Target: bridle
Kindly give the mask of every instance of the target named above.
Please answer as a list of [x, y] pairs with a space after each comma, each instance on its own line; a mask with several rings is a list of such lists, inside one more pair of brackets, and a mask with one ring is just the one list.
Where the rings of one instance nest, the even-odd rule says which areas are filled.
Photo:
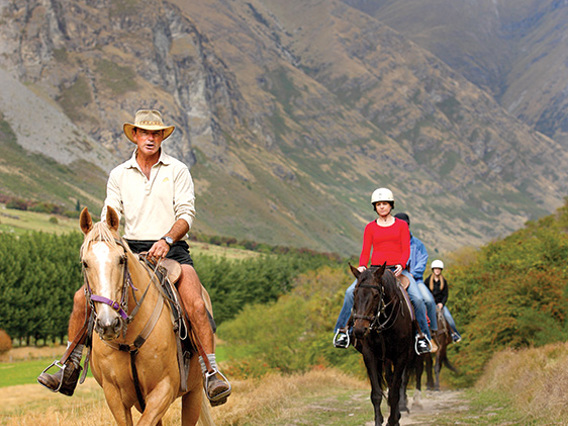
[[[361, 315], [354, 312], [352, 316], [353, 320], [359, 319], [369, 321], [370, 324], [365, 333], [364, 338], [372, 331], [380, 333], [391, 328], [395, 324], [402, 307], [401, 301], [394, 298], [387, 302], [385, 302], [385, 295], [384, 286], [375, 284], [366, 284], [358, 283], [355, 288], [355, 292], [361, 288], [369, 288], [379, 290], [379, 302], [376, 310], [376, 314], [371, 316], [367, 315]], [[392, 306], [388, 315], [387, 313], [387, 307]], [[380, 319], [384, 317], [384, 321]]]
[[[126, 333], [127, 325], [131, 322], [138, 311], [144, 300], [151, 285], [148, 285], [141, 298], [137, 300], [134, 292], [139, 291], [133, 284], [131, 276], [128, 267], [128, 257], [126, 248], [122, 240], [115, 239], [116, 244], [122, 247], [123, 251], [120, 262], [123, 267], [121, 300], [119, 302], [93, 293], [87, 277], [85, 261], [82, 261], [82, 271], [84, 279], [87, 302], [95, 316], [96, 321], [97, 313], [95, 307], [95, 302], [106, 304], [116, 311], [119, 315], [122, 323], [123, 337]], [[133, 290], [133, 297], [136, 305], [129, 316], [128, 311], [128, 296], [127, 298], [128, 286]]]
[[[115, 238], [116, 244], [123, 248], [123, 252], [120, 263], [123, 265], [122, 284], [122, 293], [120, 302], [101, 296], [93, 294], [91, 287], [89, 284], [85, 268], [85, 264], [83, 262], [83, 273], [85, 284], [85, 291], [88, 303], [94, 316], [89, 327], [96, 321], [97, 314], [94, 303], [96, 302], [106, 304], [116, 311], [119, 315], [123, 337], [126, 337], [126, 333], [127, 325], [132, 322], [143, 303], [153, 282], [157, 276], [156, 271], [160, 265], [159, 261], [155, 264], [155, 268], [152, 272], [147, 287], [139, 300], [137, 300], [134, 292], [139, 291], [133, 284], [128, 265], [128, 252], [123, 241]], [[164, 304], [164, 298], [161, 294], [157, 299], [154, 308], [140, 334], [130, 344], [112, 341], [102, 340], [106, 345], [116, 350], [129, 353], [133, 381], [138, 401], [143, 411], [146, 405], [141, 387], [136, 364], [136, 358], [139, 351], [142, 346], [147, 340], [156, 325], [162, 311]], [[128, 313], [128, 298], [127, 294], [129, 286], [133, 290], [132, 294], [136, 305], [129, 315]], [[159, 292], [159, 282], [155, 285]], [[148, 263], [147, 257], [143, 259]], [[165, 275], [163, 279], [167, 279]]]

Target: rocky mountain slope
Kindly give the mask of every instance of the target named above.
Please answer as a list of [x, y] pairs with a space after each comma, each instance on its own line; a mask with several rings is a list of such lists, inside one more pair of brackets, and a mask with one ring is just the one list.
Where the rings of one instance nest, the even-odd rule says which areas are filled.
[[568, 0], [479, 0], [464, 2], [448, 0], [386, 0], [382, 1], [362, 0], [343, 0], [348, 4], [361, 10], [395, 29], [421, 46], [426, 48], [480, 87], [488, 89], [505, 109], [533, 128], [561, 142], [564, 147], [568, 147], [568, 91], [565, 77], [568, 70], [568, 52], [566, 48], [568, 15]]
[[[390, 186], [395, 193], [397, 211], [409, 211], [414, 232], [435, 252], [483, 242], [517, 228], [527, 220], [554, 210], [566, 194], [568, 157], [559, 144], [514, 118], [489, 95], [432, 54], [375, 18], [338, 0], [323, 0], [319, 2], [261, 0], [127, 1], [121, 0], [51, 1], [22, 0], [1, 4], [0, 40], [3, 74], [20, 82], [23, 90], [43, 101], [42, 108], [66, 114], [60, 120], [51, 115], [33, 120], [53, 123], [53, 130], [44, 132], [43, 146], [55, 147], [43, 153], [62, 163], [85, 161], [96, 164], [104, 176], [111, 162], [106, 154], [67, 153], [66, 147], [80, 142], [105, 148], [117, 163], [130, 155], [133, 145], [121, 135], [122, 123], [131, 119], [137, 107], [161, 108], [167, 121], [178, 127], [164, 148], [190, 165], [197, 192], [197, 231], [350, 254], [359, 250], [363, 225], [373, 218], [368, 196], [378, 186]], [[0, 107], [5, 120], [26, 150], [35, 150], [24, 141], [22, 126], [31, 116], [16, 119], [2, 89]], [[93, 208], [100, 208], [104, 186], [97, 186]], [[60, 138], [60, 134], [75, 134], [74, 142]]]

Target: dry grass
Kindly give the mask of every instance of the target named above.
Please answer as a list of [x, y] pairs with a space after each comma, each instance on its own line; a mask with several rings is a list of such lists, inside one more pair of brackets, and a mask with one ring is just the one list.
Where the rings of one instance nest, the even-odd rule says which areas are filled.
[[322, 370], [315, 370], [302, 374], [288, 376], [276, 375], [267, 376], [260, 380], [250, 380], [234, 383], [234, 393], [227, 404], [213, 411], [214, 417], [218, 425], [263, 425], [269, 423], [267, 419], [279, 417], [285, 412], [287, 417], [299, 418], [306, 407], [305, 403], [298, 404], [299, 399], [304, 401], [306, 397], [321, 394], [328, 394], [330, 389], [368, 389], [368, 383], [344, 374], [336, 370], [326, 369]]
[[29, 346], [12, 348], [11, 350], [0, 354], [0, 362], [13, 362], [30, 360], [41, 359], [53, 359], [53, 360], [61, 358], [66, 349], [66, 345], [58, 345], [54, 346], [47, 346], [41, 347]]
[[224, 258], [228, 260], [239, 260], [258, 257], [263, 255], [261, 253], [249, 250], [221, 246], [193, 241], [189, 241], [190, 250], [192, 254], [192, 256], [207, 255], [219, 258]]
[[[364, 381], [358, 380], [334, 370], [317, 370], [302, 374], [288, 376], [272, 375], [259, 380], [232, 381], [233, 393], [226, 404], [212, 409], [212, 415], [217, 425], [263, 425], [286, 412], [286, 417], [300, 417], [306, 406], [297, 402], [308, 397], [328, 394], [331, 389], [366, 389], [369, 385]], [[20, 425], [41, 426], [50, 426], [54, 424], [62, 426], [85, 426], [114, 424], [101, 389], [93, 379], [88, 378], [84, 384], [79, 386], [72, 398], [52, 393], [39, 385], [28, 385], [0, 388], [0, 424], [10, 426]], [[181, 403], [179, 398], [172, 406], [164, 419], [164, 424], [173, 425], [180, 425], [180, 415]], [[139, 419], [139, 414], [135, 413], [135, 419]]]
[[568, 342], [548, 345], [544, 347], [516, 351], [508, 350], [496, 354], [487, 366], [484, 374], [477, 384], [477, 390], [491, 390], [506, 394], [515, 405], [517, 409], [525, 413], [528, 418], [538, 418], [545, 412], [550, 419], [568, 425], [568, 389], [566, 385], [568, 381]]

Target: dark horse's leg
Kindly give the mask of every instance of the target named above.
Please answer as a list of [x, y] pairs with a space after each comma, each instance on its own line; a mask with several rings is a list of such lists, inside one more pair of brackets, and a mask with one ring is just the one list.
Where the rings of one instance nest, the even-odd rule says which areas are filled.
[[402, 384], [400, 388], [399, 395], [399, 411], [401, 412], [406, 411], [408, 414], [410, 411], [408, 405], [407, 391], [406, 393], [408, 383], [412, 372], [410, 367], [405, 368], [403, 373]]
[[393, 370], [390, 382], [389, 383], [388, 402], [390, 409], [390, 413], [387, 425], [392, 426], [399, 425], [399, 422], [401, 415], [399, 408], [400, 389], [402, 385], [403, 373], [406, 365], [408, 361], [408, 357], [400, 356], [393, 364]]
[[[417, 406], [421, 406], [420, 400], [421, 394], [421, 383], [422, 376], [424, 369], [424, 355], [418, 355], [414, 352], [411, 353], [412, 361], [411, 365], [415, 366], [414, 367], [415, 379], [415, 394], [413, 400], [413, 407]], [[407, 378], [407, 384], [403, 384], [405, 395], [408, 381]], [[409, 413], [410, 411], [407, 409]], [[398, 405], [401, 406], [401, 404]]]
[[434, 390], [433, 366], [433, 364], [432, 355], [429, 353], [424, 355], [424, 359], [426, 364], [427, 382], [426, 384], [427, 390]]
[[375, 426], [382, 426], [383, 418], [380, 407], [382, 399], [383, 393], [382, 385], [383, 363], [373, 352], [366, 342], [364, 343], [362, 353], [367, 371], [371, 384], [372, 389], [371, 392], [371, 400], [373, 404], [375, 415]]

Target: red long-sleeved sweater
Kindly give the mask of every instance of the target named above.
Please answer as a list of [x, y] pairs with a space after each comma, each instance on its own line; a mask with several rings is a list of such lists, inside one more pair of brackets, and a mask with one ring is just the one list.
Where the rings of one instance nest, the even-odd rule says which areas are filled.
[[399, 264], [405, 268], [410, 255], [410, 234], [408, 226], [405, 221], [395, 218], [394, 224], [387, 227], [381, 227], [374, 221], [370, 222], [365, 228], [364, 233], [362, 249], [359, 262], [359, 266], [368, 266], [371, 249], [372, 249], [371, 265], [381, 265], [386, 262], [388, 266]]

